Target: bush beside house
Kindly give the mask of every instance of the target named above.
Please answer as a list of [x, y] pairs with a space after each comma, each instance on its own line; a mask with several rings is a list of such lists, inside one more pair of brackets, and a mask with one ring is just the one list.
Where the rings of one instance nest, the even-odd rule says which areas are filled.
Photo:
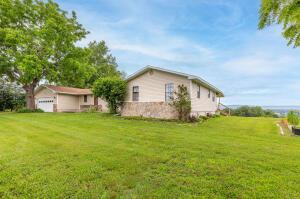
[[122, 104], [126, 95], [126, 91], [127, 87], [126, 82], [118, 77], [104, 77], [106, 78], [101, 78], [96, 81], [93, 87], [93, 91], [94, 95], [103, 99], [108, 103], [108, 107], [110, 111], [110, 113], [117, 113], [119, 108]]
[[178, 119], [182, 121], [188, 121], [192, 118], [190, 118], [191, 108], [191, 100], [188, 91], [187, 87], [183, 85], [178, 85], [178, 91], [175, 91], [174, 94], [175, 95], [172, 99], [172, 102], [169, 104], [175, 108], [178, 114]]

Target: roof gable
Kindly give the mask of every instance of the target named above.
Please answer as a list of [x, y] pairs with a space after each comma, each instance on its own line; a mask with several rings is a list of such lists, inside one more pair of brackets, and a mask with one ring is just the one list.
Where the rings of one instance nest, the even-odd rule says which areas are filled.
[[92, 94], [92, 91], [89, 89], [85, 89], [70, 87], [57, 86], [51, 85], [41, 85], [36, 89], [35, 93], [39, 92], [42, 88], [45, 88], [50, 90], [54, 93], [68, 94], [73, 95], [88, 95]]
[[216, 92], [220, 97], [224, 97], [224, 96], [223, 92], [203, 79], [197, 76], [192, 75], [175, 71], [170, 70], [158, 67], [150, 66], [148, 65], [135, 73], [129, 76], [126, 80], [126, 81], [130, 81], [143, 74], [151, 70], [155, 70], [164, 72], [168, 73], [185, 77], [188, 79], [192, 80]]

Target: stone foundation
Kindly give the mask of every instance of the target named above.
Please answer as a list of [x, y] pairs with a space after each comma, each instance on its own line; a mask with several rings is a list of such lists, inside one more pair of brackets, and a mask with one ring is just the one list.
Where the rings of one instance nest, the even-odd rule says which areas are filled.
[[125, 102], [122, 107], [121, 111], [121, 115], [124, 116], [138, 116], [152, 118], [171, 119], [177, 119], [178, 115], [175, 109], [168, 104], [170, 103], [164, 102]]

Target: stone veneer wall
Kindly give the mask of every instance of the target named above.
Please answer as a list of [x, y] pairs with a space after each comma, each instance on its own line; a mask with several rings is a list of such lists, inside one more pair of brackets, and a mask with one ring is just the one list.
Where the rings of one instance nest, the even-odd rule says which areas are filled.
[[124, 116], [139, 116], [153, 118], [172, 119], [176, 119], [178, 118], [176, 110], [172, 107], [166, 102], [125, 102], [122, 107], [121, 111], [121, 115]]

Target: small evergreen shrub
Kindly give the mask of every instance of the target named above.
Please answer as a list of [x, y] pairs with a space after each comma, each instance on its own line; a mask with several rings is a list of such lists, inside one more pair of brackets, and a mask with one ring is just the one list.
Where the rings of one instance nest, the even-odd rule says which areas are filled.
[[178, 119], [181, 121], [189, 121], [190, 117], [191, 109], [191, 102], [187, 87], [183, 85], [178, 85], [178, 91], [174, 92], [175, 96], [175, 97], [172, 98], [172, 102], [169, 104], [175, 108], [178, 114]]

